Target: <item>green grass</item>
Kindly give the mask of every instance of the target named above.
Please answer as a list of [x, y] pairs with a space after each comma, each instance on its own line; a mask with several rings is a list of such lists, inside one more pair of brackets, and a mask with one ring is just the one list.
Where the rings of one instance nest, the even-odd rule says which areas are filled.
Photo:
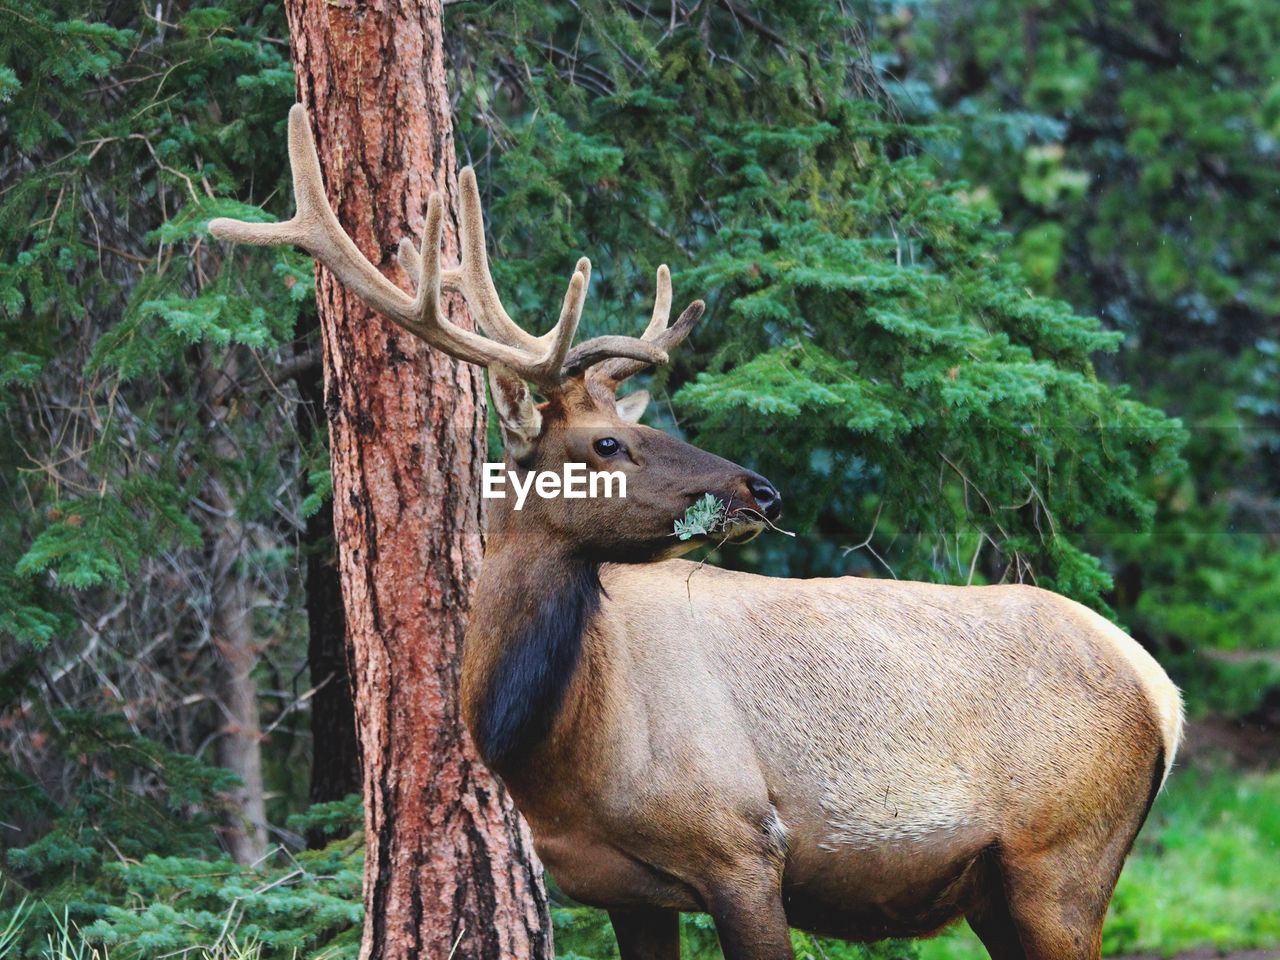
[[[86, 938], [81, 929], [64, 915], [53, 914], [53, 929], [34, 950], [23, 950], [18, 935], [31, 912], [41, 906], [24, 901], [0, 929], [0, 960], [111, 960], [109, 949], [104, 945], [91, 942]], [[182, 954], [189, 960], [261, 960], [260, 946], [252, 942], [241, 944], [230, 934], [209, 947]]]
[[[1151, 952], [1167, 955], [1208, 945], [1225, 950], [1280, 946], [1280, 771], [1242, 775], [1177, 769], [1157, 802], [1121, 876], [1104, 931], [1104, 955]], [[964, 924], [922, 945], [922, 960], [986, 960], [987, 954]]]
[[[1264, 774], [1237, 774], [1178, 769], [1158, 802], [1121, 877], [1105, 930], [1103, 951], [1108, 955], [1143, 952], [1168, 955], [1202, 946], [1228, 950], [1280, 946], [1280, 770]], [[51, 913], [43, 904], [28, 902], [0, 917], [0, 960], [111, 960], [112, 955], [137, 956], [138, 923], [126, 927], [113, 947], [88, 941], [64, 914]], [[940, 938], [919, 944], [903, 943], [866, 947], [818, 941], [796, 934], [797, 957], [806, 960], [986, 960], [986, 954], [963, 923]], [[187, 960], [257, 960], [303, 956], [299, 951], [265, 945], [240, 926], [236, 913], [204, 915], [202, 902], [185, 906], [180, 918], [189, 924], [193, 911], [207, 922], [208, 935], [196, 939]], [[585, 908], [558, 908], [555, 912], [559, 960], [606, 960], [618, 956], [605, 913]], [[682, 936], [685, 960], [711, 960], [720, 956], [710, 919], [693, 914], [683, 919]], [[166, 906], [142, 894], [144, 887], [129, 895], [133, 909]], [[326, 954], [355, 956], [354, 943]], [[28, 950], [18, 944], [19, 932], [26, 925]], [[259, 918], [258, 925], [269, 931], [275, 928]], [[280, 896], [289, 892], [271, 883]], [[160, 952], [177, 956], [171, 947]]]

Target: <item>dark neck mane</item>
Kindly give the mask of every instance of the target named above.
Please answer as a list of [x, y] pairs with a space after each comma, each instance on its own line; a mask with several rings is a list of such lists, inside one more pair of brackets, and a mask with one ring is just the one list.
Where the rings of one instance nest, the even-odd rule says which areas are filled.
[[584, 631], [598, 609], [602, 590], [597, 564], [573, 560], [553, 572], [542, 569], [543, 581], [523, 585], [541, 596], [524, 616], [516, 613], [503, 646], [490, 671], [474, 716], [472, 734], [481, 755], [489, 767], [502, 770], [517, 764], [546, 738], [559, 712], [579, 662]]

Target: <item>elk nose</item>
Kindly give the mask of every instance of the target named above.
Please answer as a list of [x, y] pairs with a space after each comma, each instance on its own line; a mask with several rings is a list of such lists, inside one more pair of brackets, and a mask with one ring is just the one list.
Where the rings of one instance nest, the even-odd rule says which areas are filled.
[[778, 490], [765, 477], [754, 475], [748, 480], [748, 488], [759, 509], [770, 522], [780, 516], [782, 499]]

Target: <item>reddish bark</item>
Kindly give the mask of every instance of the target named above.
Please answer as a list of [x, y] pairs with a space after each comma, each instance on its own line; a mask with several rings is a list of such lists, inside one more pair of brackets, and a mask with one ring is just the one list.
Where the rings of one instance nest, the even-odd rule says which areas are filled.
[[[371, 313], [321, 269], [317, 286], [334, 479], [334, 521], [355, 683], [367, 835], [363, 959], [550, 957], [550, 922], [540, 871], [524, 824], [476, 755], [461, 722], [458, 692], [458, 661], [469, 597], [481, 560], [480, 469], [485, 458], [484, 391], [480, 372], [436, 352]], [[330, 198], [343, 225], [366, 256], [407, 289], [406, 278], [394, 263], [395, 246], [401, 237], [420, 238], [428, 194], [439, 189], [450, 201], [445, 256], [456, 257], [456, 167], [444, 70], [440, 0], [353, 3], [345, 0], [291, 0], [287, 3], [300, 98], [310, 114]]]

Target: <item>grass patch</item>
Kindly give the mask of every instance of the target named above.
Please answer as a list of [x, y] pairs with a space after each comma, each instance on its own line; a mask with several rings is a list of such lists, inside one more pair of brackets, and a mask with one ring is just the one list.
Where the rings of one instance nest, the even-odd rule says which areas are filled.
[[[0, 960], [127, 960], [167, 956], [198, 960], [289, 960], [295, 958], [349, 960], [356, 954], [359, 922], [359, 835], [354, 835], [319, 851], [302, 852], [265, 874], [223, 863], [151, 857], [130, 865], [111, 865], [98, 888], [73, 890], [70, 898], [92, 921], [81, 927], [65, 910], [29, 900], [0, 911]], [[1202, 946], [1226, 950], [1280, 947], [1280, 772], [1241, 774], [1178, 769], [1158, 802], [1122, 874], [1104, 933], [1104, 954], [1151, 953], [1169, 955]], [[986, 952], [962, 923], [937, 940], [860, 946], [794, 935], [798, 959], [807, 960], [986, 960]], [[559, 960], [609, 960], [618, 956], [606, 913], [586, 908], [560, 907], [554, 909]], [[681, 924], [685, 960], [713, 960], [720, 956], [710, 918], [688, 914]]]
[[[1175, 771], [1157, 803], [1121, 875], [1104, 930], [1103, 955], [1151, 952], [1167, 955], [1208, 945], [1222, 950], [1280, 947], [1280, 770], [1257, 775], [1184, 769]], [[922, 960], [986, 960], [987, 954], [964, 924], [922, 945]]]

